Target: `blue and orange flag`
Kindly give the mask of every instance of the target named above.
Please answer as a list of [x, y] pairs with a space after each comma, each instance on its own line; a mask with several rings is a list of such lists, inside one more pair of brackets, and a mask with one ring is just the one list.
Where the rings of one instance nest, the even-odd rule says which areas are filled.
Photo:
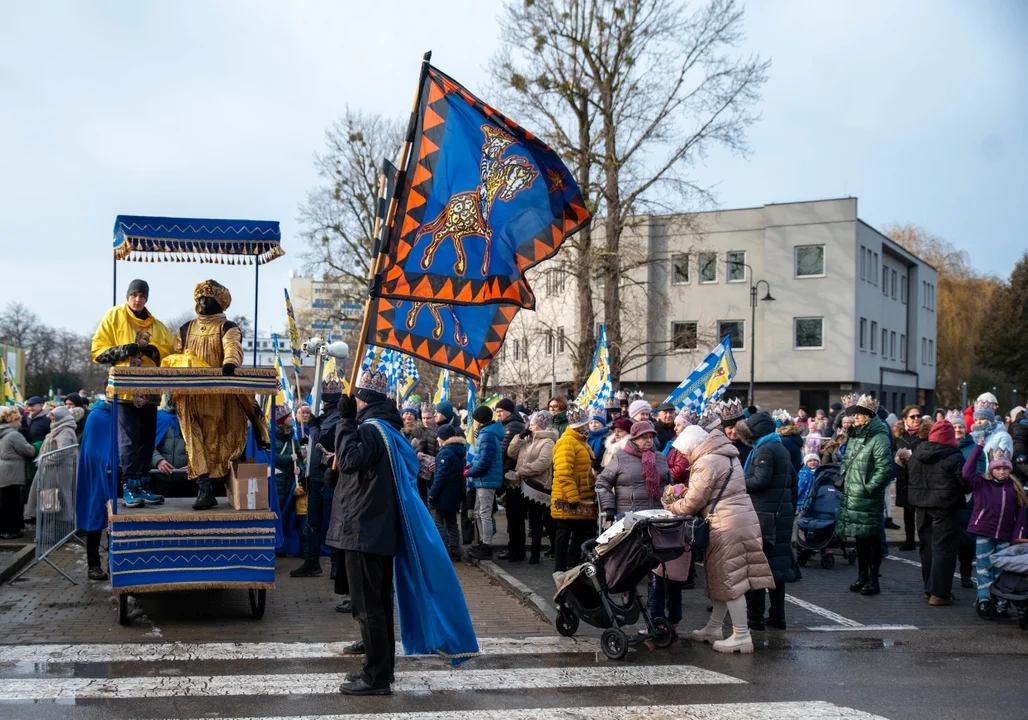
[[524, 271], [555, 254], [567, 237], [588, 224], [590, 216], [574, 178], [554, 151], [541, 140], [470, 93], [465, 87], [429, 65], [420, 86], [409, 158], [396, 179], [395, 214], [382, 243], [382, 260], [371, 290], [372, 301], [367, 343], [397, 349], [478, 380], [498, 350], [518, 308], [535, 308], [535, 299]]

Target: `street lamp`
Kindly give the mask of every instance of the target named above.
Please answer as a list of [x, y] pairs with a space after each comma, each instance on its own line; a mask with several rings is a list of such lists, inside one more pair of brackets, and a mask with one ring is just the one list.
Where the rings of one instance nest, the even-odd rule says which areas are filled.
[[771, 302], [776, 299], [771, 295], [769, 283], [765, 280], [753, 281], [753, 268], [744, 262], [736, 261], [725, 261], [729, 264], [737, 266], [741, 265], [749, 270], [750, 284], [751, 322], [750, 374], [748, 392], [748, 405], [754, 405], [755, 357], [755, 319], [758, 300], [757, 296], [759, 286], [763, 283], [766, 289], [765, 294], [760, 300], [766, 302]]

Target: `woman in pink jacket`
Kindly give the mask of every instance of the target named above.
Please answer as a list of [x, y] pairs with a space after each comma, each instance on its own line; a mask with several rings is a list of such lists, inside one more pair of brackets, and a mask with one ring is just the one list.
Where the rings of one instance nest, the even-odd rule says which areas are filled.
[[[710, 538], [706, 549], [704, 566], [706, 591], [714, 606], [706, 627], [692, 632], [693, 640], [712, 643], [715, 651], [726, 653], [752, 653], [754, 648], [747, 624], [745, 594], [749, 590], [774, 589], [775, 583], [764, 552], [760, 526], [746, 487], [744, 474], [738, 451], [727, 437], [717, 428], [708, 434], [700, 427], [696, 425], [685, 428], [673, 445], [689, 458], [690, 482], [685, 496], [667, 507], [674, 514], [706, 517], [710, 523]], [[730, 614], [733, 630], [731, 638], [723, 639], [723, 624], [726, 614]]]

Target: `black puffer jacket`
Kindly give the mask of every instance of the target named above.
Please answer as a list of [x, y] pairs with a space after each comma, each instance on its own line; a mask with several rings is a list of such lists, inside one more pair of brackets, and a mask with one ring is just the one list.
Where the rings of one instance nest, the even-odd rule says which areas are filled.
[[[771, 441], [754, 448], [745, 467], [746, 487], [754, 508], [759, 513], [778, 514], [775, 529], [775, 546], [766, 555], [776, 583], [794, 581], [791, 541], [794, 515], [794, 499], [798, 482], [798, 475], [792, 464], [789, 451], [782, 442]], [[736, 425], [741, 440], [755, 446], [761, 437], [777, 434], [775, 424], [768, 413], [762, 412], [753, 415], [744, 422]]]
[[339, 476], [332, 501], [334, 505], [326, 541], [332, 547], [346, 551], [354, 551], [389, 556], [397, 555], [400, 544], [400, 524], [394, 477], [388, 452], [380, 430], [364, 421], [376, 419], [389, 423], [398, 431], [403, 427], [399, 412], [392, 401], [385, 400], [365, 406], [358, 414], [356, 419], [340, 418], [336, 426], [335, 445]]
[[1012, 439], [1013, 462], [1014, 472], [1023, 483], [1028, 483], [1028, 422], [1025, 411], [1020, 411], [1013, 419], [1008, 429]]
[[963, 455], [957, 447], [930, 441], [925, 441], [918, 444], [907, 462], [908, 480], [908, 501], [912, 507], [939, 509], [958, 509], [964, 506], [964, 496], [969, 490], [962, 479]]
[[513, 471], [516, 467], [517, 459], [508, 455], [508, 449], [512, 439], [526, 429], [526, 425], [517, 413], [511, 413], [505, 420], [501, 421], [505, 435], [501, 444], [501, 448], [503, 465], [503, 472]]
[[[925, 439], [920, 432], [910, 433], [906, 432], [903, 421], [899, 420], [892, 428], [892, 435], [894, 439], [893, 446], [894, 455], [901, 449], [907, 449], [912, 452]], [[896, 483], [896, 507], [911, 507], [915, 506], [908, 499], [908, 466], [894, 464], [894, 468]]]

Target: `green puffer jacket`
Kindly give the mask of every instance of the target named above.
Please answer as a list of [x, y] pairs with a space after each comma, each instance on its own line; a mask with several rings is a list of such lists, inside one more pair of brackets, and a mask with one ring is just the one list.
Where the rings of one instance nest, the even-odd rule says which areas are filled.
[[875, 416], [865, 425], [851, 427], [844, 457], [844, 498], [839, 517], [838, 530], [843, 537], [879, 538], [881, 534], [886, 490], [893, 477], [893, 460], [888, 426]]

